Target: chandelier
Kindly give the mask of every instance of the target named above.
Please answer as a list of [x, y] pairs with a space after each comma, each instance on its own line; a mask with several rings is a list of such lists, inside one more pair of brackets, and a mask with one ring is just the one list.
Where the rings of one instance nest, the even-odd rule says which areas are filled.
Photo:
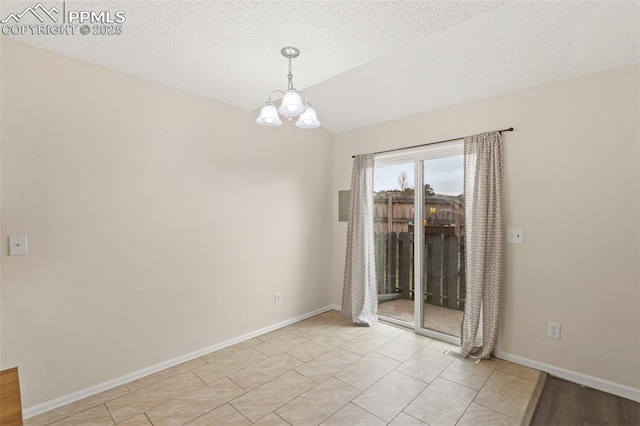
[[[269, 96], [268, 100], [261, 110], [260, 115], [256, 121], [259, 124], [267, 126], [278, 126], [282, 124], [278, 112], [284, 116], [290, 121], [295, 117], [299, 117], [296, 121], [296, 127], [309, 129], [318, 127], [322, 124], [317, 119], [316, 113], [310, 104], [307, 96], [303, 92], [299, 92], [293, 87], [292, 78], [293, 80], [291, 59], [298, 57], [300, 53], [298, 49], [294, 47], [286, 47], [281, 50], [281, 54], [288, 59], [289, 63], [288, 74], [288, 88], [286, 93], [281, 90], [275, 90]], [[272, 104], [272, 96], [277, 93], [283, 94], [282, 103], [278, 109]], [[306, 100], [303, 105], [302, 96]]]

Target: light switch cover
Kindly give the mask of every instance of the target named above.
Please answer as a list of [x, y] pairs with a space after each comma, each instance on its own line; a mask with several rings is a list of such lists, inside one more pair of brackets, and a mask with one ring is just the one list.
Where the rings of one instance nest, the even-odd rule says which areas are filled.
[[511, 228], [507, 229], [507, 243], [524, 244], [524, 229], [518, 228]]
[[19, 235], [9, 235], [9, 248], [10, 246], [9, 255], [11, 256], [24, 255], [28, 254], [27, 245], [27, 234], [23, 234]]

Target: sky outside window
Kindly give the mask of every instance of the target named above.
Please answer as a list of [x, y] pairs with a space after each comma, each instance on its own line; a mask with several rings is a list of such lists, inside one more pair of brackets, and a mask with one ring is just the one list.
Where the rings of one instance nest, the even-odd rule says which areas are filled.
[[[429, 183], [437, 194], [452, 195], [458, 195], [463, 193], [463, 182], [464, 178], [463, 165], [463, 155], [429, 160], [425, 163], [425, 174], [426, 178], [425, 183]], [[404, 163], [402, 164], [385, 165], [375, 167], [374, 174], [374, 191], [391, 190], [400, 190], [398, 178], [402, 172], [406, 173], [409, 186], [415, 187], [414, 174], [414, 163]]]

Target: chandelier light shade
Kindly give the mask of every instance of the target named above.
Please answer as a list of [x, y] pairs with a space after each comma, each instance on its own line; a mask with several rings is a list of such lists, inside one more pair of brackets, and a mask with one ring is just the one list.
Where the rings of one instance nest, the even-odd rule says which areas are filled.
[[295, 117], [301, 115], [305, 111], [305, 107], [302, 103], [302, 99], [298, 93], [294, 91], [289, 91], [283, 98], [282, 103], [278, 111], [282, 114], [288, 117]]
[[299, 118], [296, 122], [296, 127], [308, 129], [318, 127], [322, 124], [318, 121], [315, 110], [310, 106], [309, 106]]
[[[293, 86], [292, 63], [292, 59], [298, 57], [300, 53], [298, 49], [294, 47], [286, 47], [281, 50], [281, 54], [288, 59], [289, 64], [288, 83], [287, 91], [277, 90], [273, 91], [269, 96], [268, 100], [261, 110], [260, 115], [256, 121], [259, 124], [267, 126], [278, 126], [282, 124], [279, 114], [286, 116], [289, 122], [295, 117], [299, 117], [296, 123], [296, 127], [308, 129], [319, 127], [321, 124], [317, 117], [316, 113], [310, 104], [307, 96], [302, 92], [297, 91]], [[278, 92], [283, 95], [280, 107], [278, 109], [273, 105], [272, 96]]]
[[282, 124], [282, 122], [279, 117], [278, 112], [275, 107], [276, 106], [270, 105], [266, 105], [262, 107], [260, 115], [257, 121], [259, 124], [267, 126], [278, 126]]

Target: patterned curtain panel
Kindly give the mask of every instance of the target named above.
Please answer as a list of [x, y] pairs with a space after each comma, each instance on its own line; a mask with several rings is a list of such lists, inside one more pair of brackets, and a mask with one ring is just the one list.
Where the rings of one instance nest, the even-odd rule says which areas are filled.
[[346, 257], [342, 303], [342, 314], [351, 318], [355, 324], [374, 326], [378, 324], [377, 313], [377, 294], [374, 244], [373, 179], [374, 155], [369, 154], [355, 156], [354, 160], [351, 184], [351, 195], [349, 207]]
[[502, 213], [503, 167], [502, 142], [500, 132], [491, 132], [464, 138], [464, 163], [465, 171], [464, 190], [465, 200], [466, 280], [467, 290], [464, 315], [462, 325], [461, 354], [465, 356], [470, 355], [482, 358], [488, 358], [494, 350], [496, 344], [502, 285], [503, 263], [503, 218]]

